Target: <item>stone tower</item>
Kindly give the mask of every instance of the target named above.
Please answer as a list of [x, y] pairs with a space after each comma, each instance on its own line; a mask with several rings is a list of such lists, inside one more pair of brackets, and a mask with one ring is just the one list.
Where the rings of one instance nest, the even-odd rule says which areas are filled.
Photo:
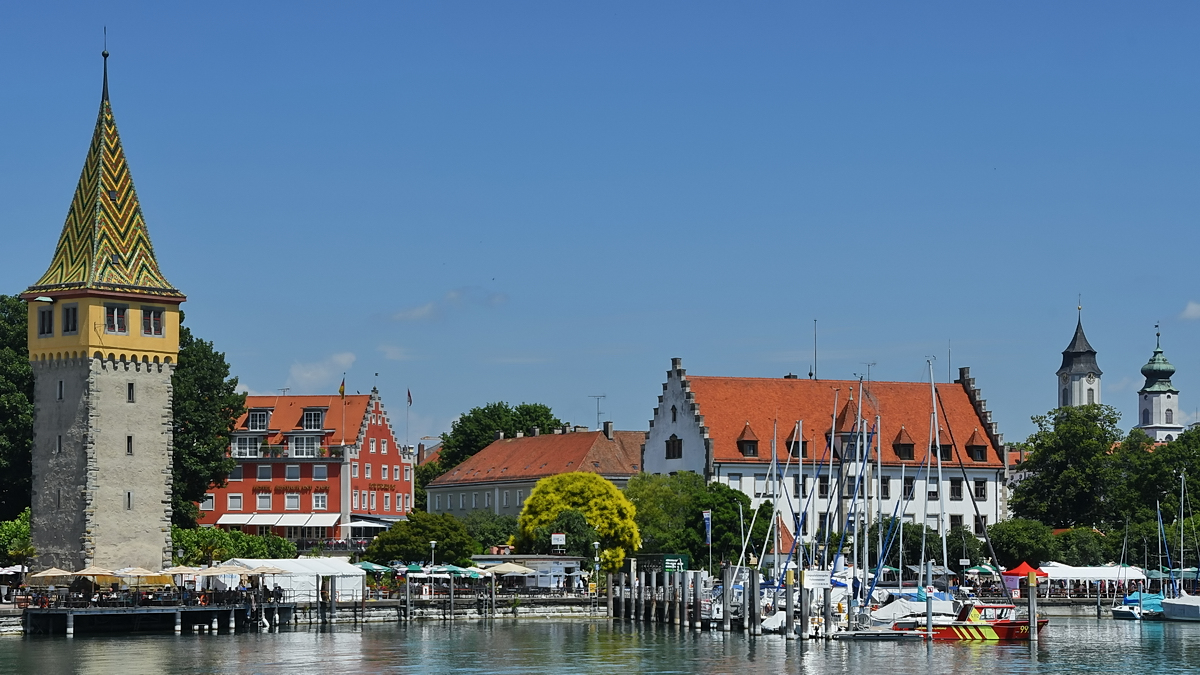
[[1170, 442], [1184, 431], [1184, 426], [1179, 423], [1180, 410], [1178, 392], [1173, 386], [1170, 379], [1176, 370], [1164, 357], [1160, 342], [1160, 333], [1156, 332], [1156, 347], [1149, 361], [1141, 368], [1141, 372], [1146, 379], [1144, 386], [1138, 393], [1139, 424], [1136, 426], [1157, 442]]
[[1063, 357], [1062, 364], [1056, 373], [1058, 377], [1058, 406], [1063, 407], [1102, 403], [1101, 394], [1101, 380], [1102, 373], [1096, 362], [1096, 352], [1089, 343], [1084, 333], [1080, 316], [1072, 341], [1062, 353]]
[[84, 166], [52, 260], [47, 272], [21, 295], [29, 302], [29, 352], [35, 378], [32, 472], [32, 538], [39, 567], [57, 566], [71, 571], [92, 564], [112, 569], [133, 566], [157, 570], [170, 561], [172, 462], [171, 376], [178, 356], [179, 306], [186, 298], [167, 282], [156, 261], [113, 116], [108, 95], [107, 52], [104, 52], [104, 83], [98, 118]]

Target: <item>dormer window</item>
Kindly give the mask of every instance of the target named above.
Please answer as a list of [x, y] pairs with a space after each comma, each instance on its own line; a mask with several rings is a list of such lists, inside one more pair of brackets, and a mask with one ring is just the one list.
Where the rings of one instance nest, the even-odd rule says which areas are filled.
[[897, 456], [901, 460], [908, 460], [910, 461], [915, 459], [914, 444], [910, 443], [903, 444], [894, 444], [893, 448]]
[[738, 448], [740, 453], [745, 457], [758, 457], [758, 440], [743, 440], [738, 442]]
[[303, 417], [303, 429], [308, 430], [323, 430], [323, 412], [318, 410], [314, 411], [305, 411]]
[[248, 416], [248, 429], [252, 431], [263, 431], [267, 430], [268, 424], [268, 411], [251, 411]]
[[807, 457], [808, 441], [792, 441], [788, 441], [787, 447], [791, 457], [796, 458]]

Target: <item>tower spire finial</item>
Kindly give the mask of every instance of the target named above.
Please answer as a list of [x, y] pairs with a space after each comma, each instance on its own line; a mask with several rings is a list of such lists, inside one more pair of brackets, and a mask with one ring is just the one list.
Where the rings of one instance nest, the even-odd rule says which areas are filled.
[[109, 101], [108, 86], [107, 59], [109, 57], [109, 53], [107, 50], [107, 44], [106, 25], [103, 30], [104, 34], [104, 49], [102, 52], [104, 66], [103, 67], [103, 80], [102, 101]]
[[1081, 320], [1082, 305], [1081, 294], [1077, 295], [1077, 306], [1078, 318]]
[[1156, 330], [1156, 349], [1161, 349], [1161, 343], [1160, 339], [1161, 335], [1160, 328], [1160, 322], [1156, 322], [1155, 326]]

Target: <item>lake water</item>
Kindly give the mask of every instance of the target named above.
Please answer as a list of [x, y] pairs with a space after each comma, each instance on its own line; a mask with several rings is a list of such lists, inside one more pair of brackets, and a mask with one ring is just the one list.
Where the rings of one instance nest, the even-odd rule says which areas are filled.
[[745, 637], [739, 634], [681, 632], [676, 629], [582, 620], [499, 620], [492, 624], [461, 622], [451, 628], [443, 624], [339, 626], [331, 630], [301, 629], [270, 634], [101, 636], [0, 638], [0, 673], [142, 673], [328, 673], [334, 675], [387, 672], [554, 674], [569, 673], [750, 673], [976, 673], [1165, 673], [1200, 669], [1200, 624], [1118, 622], [1106, 619], [1052, 618], [1038, 645], [969, 643], [869, 643], [784, 641], [780, 636]]

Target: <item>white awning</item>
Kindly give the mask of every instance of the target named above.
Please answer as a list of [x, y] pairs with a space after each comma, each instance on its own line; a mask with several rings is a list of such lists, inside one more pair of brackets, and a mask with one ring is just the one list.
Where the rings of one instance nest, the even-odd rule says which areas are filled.
[[310, 517], [309, 514], [285, 514], [280, 517], [276, 525], [282, 527], [295, 527], [304, 526], [308, 521]]
[[312, 514], [305, 525], [309, 527], [330, 527], [335, 525], [340, 518], [340, 514], [332, 513], [328, 514]]
[[219, 525], [244, 525], [248, 523], [251, 517], [250, 514], [242, 514], [226, 513], [219, 518], [216, 524]]
[[247, 524], [250, 525], [270, 525], [272, 526], [276, 524], [280, 518], [280, 514], [253, 514]]
[[364, 521], [353, 521], [349, 523], [349, 527], [361, 527], [368, 528], [389, 529], [389, 525], [374, 522]]

